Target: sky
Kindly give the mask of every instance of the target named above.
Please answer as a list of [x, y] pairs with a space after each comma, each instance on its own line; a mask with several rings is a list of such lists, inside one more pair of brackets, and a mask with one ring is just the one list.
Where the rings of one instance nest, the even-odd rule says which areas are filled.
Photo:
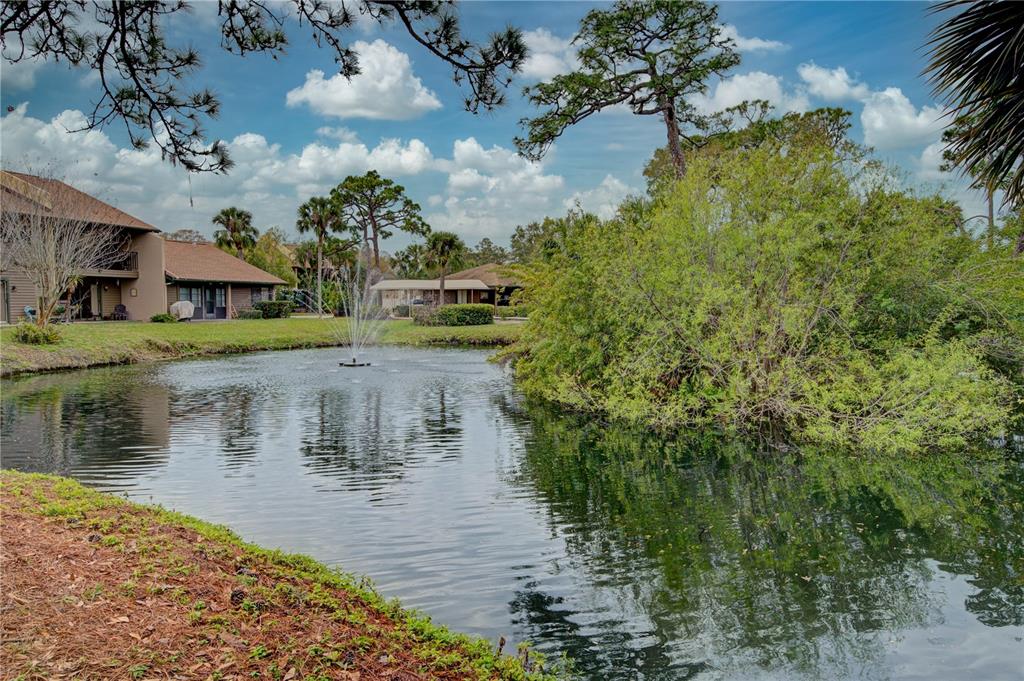
[[[190, 174], [161, 160], [158, 148], [132, 150], [121, 126], [78, 132], [99, 95], [95, 73], [48, 62], [0, 64], [0, 161], [6, 169], [54, 172], [66, 181], [166, 231], [189, 227], [212, 235], [211, 216], [233, 205], [251, 211], [258, 229], [278, 226], [293, 235], [297, 206], [311, 196], [325, 194], [348, 175], [375, 169], [403, 185], [433, 228], [456, 231], [471, 247], [484, 237], [505, 245], [516, 226], [578, 206], [608, 218], [625, 196], [644, 192], [643, 166], [665, 138], [661, 119], [617, 110], [604, 111], [568, 129], [542, 161], [534, 163], [517, 156], [512, 139], [522, 131], [518, 121], [537, 112], [521, 94], [524, 87], [574, 68], [573, 36], [582, 15], [601, 4], [578, 2], [463, 2], [458, 5], [465, 36], [479, 39], [510, 24], [523, 29], [531, 55], [509, 91], [506, 105], [492, 113], [471, 114], [462, 107], [463, 90], [452, 82], [450, 70], [398, 27], [362, 20], [346, 35], [360, 57], [362, 73], [349, 81], [339, 75], [330, 50], [317, 48], [297, 25], [290, 25], [288, 53], [275, 60], [266, 55], [233, 56], [220, 48], [216, 2], [194, 2], [191, 15], [173, 18], [166, 30], [171, 45], [192, 45], [200, 51], [204, 64], [189, 82], [214, 89], [222, 102], [220, 118], [204, 122], [210, 139], [225, 140], [236, 165], [228, 175]], [[840, 105], [852, 112], [853, 138], [874, 148], [879, 158], [899, 168], [906, 184], [942, 192], [960, 201], [969, 215], [981, 212], [981, 197], [957, 178], [939, 171], [943, 110], [923, 78], [928, 33], [937, 21], [924, 2], [727, 2], [719, 4], [719, 19], [740, 50], [743, 61], [693, 102], [709, 112], [749, 99], [768, 99], [781, 112]], [[413, 240], [399, 234], [385, 243], [392, 252]]]

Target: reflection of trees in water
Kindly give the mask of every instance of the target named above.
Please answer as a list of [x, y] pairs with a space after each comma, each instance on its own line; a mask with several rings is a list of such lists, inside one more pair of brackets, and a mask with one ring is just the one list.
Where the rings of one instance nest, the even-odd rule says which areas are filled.
[[[964, 605], [985, 625], [1021, 624], [1024, 604], [1020, 571], [1024, 554], [1024, 478], [1019, 461], [960, 454], [898, 460], [840, 455], [759, 455], [708, 440], [673, 444], [620, 428], [588, 425], [585, 421], [530, 408], [533, 427], [513, 482], [530, 488], [546, 503], [571, 557], [595, 589], [611, 590], [622, 603], [624, 617], [641, 618], [655, 649], [644, 652], [654, 669], [684, 651], [726, 670], [753, 664], [771, 669], [820, 670], [842, 676], [877, 666], [884, 649], [879, 634], [934, 624], [943, 595], [932, 595], [930, 558], [944, 570], [969, 575], [980, 591]], [[558, 648], [582, 649], [580, 665], [606, 675], [609, 663], [630, 679], [637, 669], [627, 655], [609, 650], [637, 643], [623, 641], [602, 652], [564, 623], [581, 614], [551, 605], [551, 597], [532, 589], [522, 589], [510, 606], [535, 641], [556, 640]], [[659, 678], [679, 678], [678, 669]]]
[[396, 402], [382, 388], [365, 387], [358, 391], [332, 389], [319, 391], [304, 407], [300, 451], [313, 471], [338, 479], [346, 488], [363, 489], [369, 484], [378, 487], [384, 482], [402, 480], [410, 468], [453, 459], [460, 455], [461, 423], [462, 418], [458, 405], [453, 405], [443, 383], [422, 390], [413, 401], [407, 398]]
[[133, 477], [165, 464], [167, 460], [168, 430], [168, 393], [163, 386], [149, 382], [141, 369], [119, 367], [68, 374], [34, 376], [5, 382], [2, 391], [3, 428], [0, 434], [5, 466], [26, 470], [87, 476], [92, 473], [101, 473], [105, 481]]

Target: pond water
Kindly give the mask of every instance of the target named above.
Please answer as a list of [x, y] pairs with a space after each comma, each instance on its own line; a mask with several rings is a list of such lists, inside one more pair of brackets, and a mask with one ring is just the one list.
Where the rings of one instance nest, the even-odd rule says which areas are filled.
[[573, 656], [583, 677], [595, 679], [1021, 679], [1024, 674], [1024, 472], [1019, 451], [879, 461], [845, 455], [760, 456], [710, 440], [669, 443], [524, 403], [507, 373], [479, 351], [380, 349], [370, 369], [338, 368], [339, 351], [327, 349], [250, 355], [27, 377], [0, 384], [0, 452], [3, 467], [68, 475], [96, 487], [228, 525], [252, 542], [303, 553], [373, 578], [380, 590], [458, 630], [515, 642], [529, 639], [545, 653]]

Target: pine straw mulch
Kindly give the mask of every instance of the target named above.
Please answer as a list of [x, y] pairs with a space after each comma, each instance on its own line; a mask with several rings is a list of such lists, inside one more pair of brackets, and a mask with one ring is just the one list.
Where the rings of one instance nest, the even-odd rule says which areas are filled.
[[[505, 676], [494, 670], [495, 659], [512, 679], [523, 674], [509, 659], [470, 652], [464, 639], [405, 621], [398, 610], [367, 602], [367, 591], [328, 585], [279, 559], [180, 525], [164, 513], [86, 491], [72, 482], [2, 473], [0, 637], [0, 678], [9, 679], [338, 679], [349, 681], [483, 678]], [[480, 674], [479, 658], [488, 657], [487, 673]]]

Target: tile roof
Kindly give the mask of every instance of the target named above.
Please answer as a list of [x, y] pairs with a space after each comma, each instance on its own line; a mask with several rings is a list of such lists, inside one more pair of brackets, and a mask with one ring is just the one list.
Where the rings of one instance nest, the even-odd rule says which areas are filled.
[[232, 283], [271, 284], [286, 284], [283, 280], [235, 257], [212, 244], [206, 243], [196, 243], [166, 240], [164, 250], [166, 275], [172, 279], [186, 281], [206, 281]]
[[473, 279], [484, 282], [489, 287], [521, 286], [521, 283], [513, 277], [507, 274], [508, 266], [493, 263], [489, 263], [451, 274], [446, 279], [450, 280]]
[[153, 232], [160, 230], [132, 216], [61, 181], [8, 171], [0, 171], [0, 189], [2, 193], [3, 211], [15, 213], [34, 213], [42, 211], [59, 217]]

